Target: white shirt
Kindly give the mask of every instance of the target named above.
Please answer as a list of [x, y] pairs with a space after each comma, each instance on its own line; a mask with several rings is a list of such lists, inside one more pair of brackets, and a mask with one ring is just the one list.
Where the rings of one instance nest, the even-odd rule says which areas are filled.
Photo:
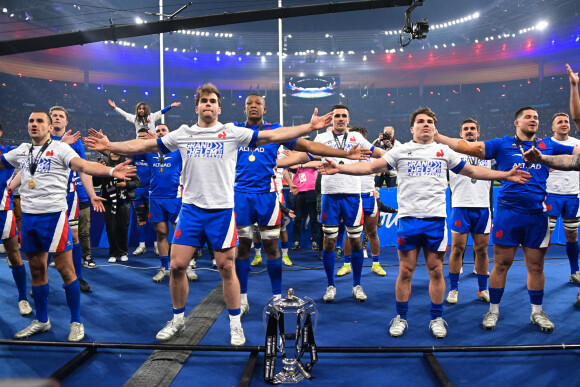
[[407, 217], [423, 218], [438, 217], [446, 218], [446, 190], [448, 185], [447, 178], [447, 170], [460, 166], [462, 161], [458, 154], [445, 145], [436, 143], [426, 144], [421, 144], [411, 141], [390, 150], [383, 157], [391, 167], [397, 170], [398, 176], [397, 198], [399, 207], [398, 218]]
[[235, 171], [239, 146], [247, 146], [257, 141], [258, 132], [247, 128], [238, 127], [231, 123], [223, 124], [218, 122], [215, 126], [208, 128], [201, 128], [197, 124], [190, 127], [185, 125], [159, 139], [158, 144], [160, 143], [170, 151], [179, 150], [182, 155], [183, 203], [192, 204], [205, 209], [226, 209], [234, 207], [234, 191]]
[[[360, 177], [342, 174], [339, 173], [334, 175], [323, 175], [321, 182], [321, 194], [361, 194], [361, 182]], [[335, 149], [342, 149], [347, 151], [358, 143], [360, 149], [372, 149], [373, 145], [358, 132], [347, 132], [342, 135], [337, 135], [340, 146], [336, 143], [335, 137], [333, 131], [329, 131], [317, 135], [314, 141]], [[337, 163], [350, 164], [358, 162], [357, 160], [351, 160], [346, 158], [330, 157], [324, 157], [330, 159]], [[345, 141], [343, 136], [347, 136]], [[342, 146], [344, 140], [344, 148]]]
[[[52, 141], [44, 151], [38, 162], [34, 176], [30, 175], [29, 167], [31, 158], [30, 153], [31, 143], [23, 143], [16, 149], [3, 155], [6, 161], [15, 167], [21, 166], [21, 182], [20, 191], [22, 212], [30, 214], [38, 214], [53, 213], [67, 210], [67, 188], [70, 171], [70, 163], [72, 159], [79, 156], [69, 145], [56, 141]], [[32, 160], [35, 161], [42, 146], [33, 146]], [[34, 180], [34, 188], [29, 187], [29, 180]]]
[[[471, 179], [470, 177], [458, 174], [450, 171], [449, 176], [449, 181], [452, 194], [451, 203], [453, 208], [461, 207], [478, 208], [490, 208], [490, 193], [491, 181], [487, 180], [483, 180]], [[460, 155], [461, 159], [468, 163], [491, 169], [495, 160], [482, 160], [475, 157], [464, 155]]]
[[145, 128], [149, 130], [150, 132], [155, 133], [155, 122], [159, 121], [163, 114], [161, 110], [156, 112], [150, 113], [144, 123], [135, 120], [137, 115], [128, 113], [116, 106], [115, 111], [124, 117], [127, 121], [131, 122], [135, 125], [136, 131], [137, 136], [140, 129]]
[[[551, 168], [546, 184], [547, 192], [552, 194], [567, 195], [578, 195], [580, 192], [579, 175], [578, 171], [572, 171], [552, 170]], [[552, 140], [558, 143], [576, 147], [580, 146], [580, 140], [571, 136], [565, 141], [556, 140], [553, 136]]]

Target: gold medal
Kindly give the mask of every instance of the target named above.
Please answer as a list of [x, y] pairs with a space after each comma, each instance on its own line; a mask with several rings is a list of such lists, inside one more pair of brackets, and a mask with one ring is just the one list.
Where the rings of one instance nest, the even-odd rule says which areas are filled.
[[254, 162], [256, 158], [255, 157], [252, 153], [248, 158], [248, 159], [250, 162]]
[[159, 171], [161, 173], [165, 172], [164, 171], [164, 169], [162, 166]]
[[33, 179], [29, 180], [28, 184], [29, 188], [34, 189], [35, 187], [35, 183]]

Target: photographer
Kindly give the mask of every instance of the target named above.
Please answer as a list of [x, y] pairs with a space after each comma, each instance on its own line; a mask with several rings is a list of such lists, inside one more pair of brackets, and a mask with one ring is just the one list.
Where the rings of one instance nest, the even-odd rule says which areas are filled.
[[[390, 126], [385, 126], [383, 133], [380, 133], [378, 138], [373, 142], [373, 145], [387, 151], [387, 152], [394, 147], [401, 145], [401, 143], [395, 138], [395, 134], [394, 127]], [[375, 187], [378, 191], [383, 185], [383, 183], [388, 187], [395, 187], [397, 177], [396, 170], [393, 170], [375, 175]]]

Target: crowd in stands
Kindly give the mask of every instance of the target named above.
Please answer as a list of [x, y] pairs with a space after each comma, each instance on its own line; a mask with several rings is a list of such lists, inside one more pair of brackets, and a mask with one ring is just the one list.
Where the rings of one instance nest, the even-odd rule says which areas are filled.
[[[540, 120], [540, 137], [551, 136], [550, 119], [554, 113], [568, 110], [569, 89], [567, 77], [563, 75], [542, 79], [530, 79], [479, 84], [424, 87], [422, 96], [418, 87], [392, 89], [346, 88], [334, 96], [321, 99], [305, 100], [287, 96], [285, 104], [285, 125], [295, 125], [307, 122], [315, 106], [323, 111], [340, 102], [350, 107], [352, 114], [352, 124], [367, 127], [371, 141], [376, 138], [384, 126], [394, 126], [398, 141], [405, 142], [411, 139], [408, 120], [410, 112], [421, 106], [427, 106], [437, 113], [439, 121], [437, 127], [444, 134], [457, 135], [460, 124], [468, 116], [480, 121], [483, 140], [500, 137], [513, 132], [513, 114], [519, 107], [529, 105], [538, 109]], [[146, 102], [156, 111], [160, 106], [159, 89], [129, 87], [74, 83], [22, 77], [0, 73], [0, 88], [3, 102], [0, 108], [0, 119], [5, 129], [3, 142], [17, 144], [28, 138], [26, 123], [29, 112], [36, 109], [47, 110], [55, 104], [64, 106], [72, 113], [69, 128], [86, 132], [89, 128], [102, 129], [113, 141], [122, 141], [134, 138], [135, 134], [120, 115], [111, 109], [107, 102], [110, 97], [125, 111], [133, 113], [136, 105], [140, 100]], [[192, 88], [171, 90], [165, 100], [165, 106], [178, 100], [183, 104], [179, 107], [170, 111], [165, 115], [165, 122], [171, 127], [195, 123], [194, 92]], [[220, 120], [224, 122], [243, 120], [243, 102], [250, 90], [222, 90], [224, 100]], [[260, 91], [267, 96], [268, 114], [264, 117], [269, 121], [278, 121], [278, 91]]]

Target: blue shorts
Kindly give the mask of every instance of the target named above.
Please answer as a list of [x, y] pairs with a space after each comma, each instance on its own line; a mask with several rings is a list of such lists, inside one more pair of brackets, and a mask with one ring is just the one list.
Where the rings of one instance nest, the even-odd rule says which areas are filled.
[[541, 248], [548, 247], [550, 240], [550, 235], [548, 225], [548, 216], [546, 212], [532, 213], [522, 213], [505, 206], [498, 205], [492, 235], [493, 243], [510, 246], [523, 246], [533, 248]]
[[69, 225], [66, 211], [43, 214], [31, 214], [23, 213], [21, 222], [22, 228], [22, 250], [26, 253], [41, 251], [52, 253], [61, 253], [72, 249], [72, 235]]
[[235, 192], [235, 212], [237, 225], [242, 226], [252, 225], [256, 223], [261, 226], [277, 226], [281, 224], [282, 215], [277, 192], [257, 193]]
[[172, 241], [172, 243], [181, 245], [199, 247], [203, 246], [204, 241], [207, 240], [208, 244], [214, 249], [223, 249], [237, 246], [238, 242], [234, 209], [204, 209], [191, 204], [183, 204], [181, 210], [177, 223]]
[[134, 190], [134, 192], [136, 197], [133, 201], [133, 205], [135, 208], [140, 206], [144, 204], [148, 205], [149, 201], [149, 188], [147, 187], [139, 187]]
[[425, 248], [429, 250], [442, 252], [447, 250], [448, 240], [447, 226], [445, 218], [422, 218], [404, 217], [398, 219], [397, 244], [397, 249], [404, 251], [412, 250], [421, 247]]
[[485, 234], [490, 234], [492, 227], [491, 213], [489, 208], [480, 208], [458, 207], [451, 210], [450, 223], [452, 232], [462, 233]]
[[0, 211], [0, 225], [2, 232], [1, 239], [3, 240], [8, 239], [14, 237], [17, 233], [16, 217], [14, 215], [12, 210], [5, 211]]
[[180, 212], [182, 202], [181, 198], [162, 199], [158, 198], [150, 198], [149, 203], [149, 219], [148, 219], [150, 223], [158, 223], [167, 222], [174, 223], [176, 222]]
[[353, 227], [362, 225], [364, 221], [362, 206], [362, 202], [360, 194], [322, 194], [321, 205], [321, 211], [320, 220], [323, 225], [338, 226], [342, 219], [346, 227]]
[[77, 191], [67, 193], [67, 203], [68, 207], [67, 211], [69, 223], [72, 228], [78, 228], [78, 222], [80, 215], [79, 201]]
[[379, 212], [377, 202], [373, 192], [369, 192], [371, 193], [365, 193], [361, 194], [361, 197], [363, 205], [363, 210], [364, 214], [369, 216], [371, 217], [375, 217], [379, 215]]
[[556, 217], [561, 217], [565, 219], [571, 219], [576, 218], [580, 216], [579, 211], [579, 207], [580, 200], [577, 195], [562, 195], [552, 194], [548, 193], [545, 203], [547, 210], [548, 215]]

